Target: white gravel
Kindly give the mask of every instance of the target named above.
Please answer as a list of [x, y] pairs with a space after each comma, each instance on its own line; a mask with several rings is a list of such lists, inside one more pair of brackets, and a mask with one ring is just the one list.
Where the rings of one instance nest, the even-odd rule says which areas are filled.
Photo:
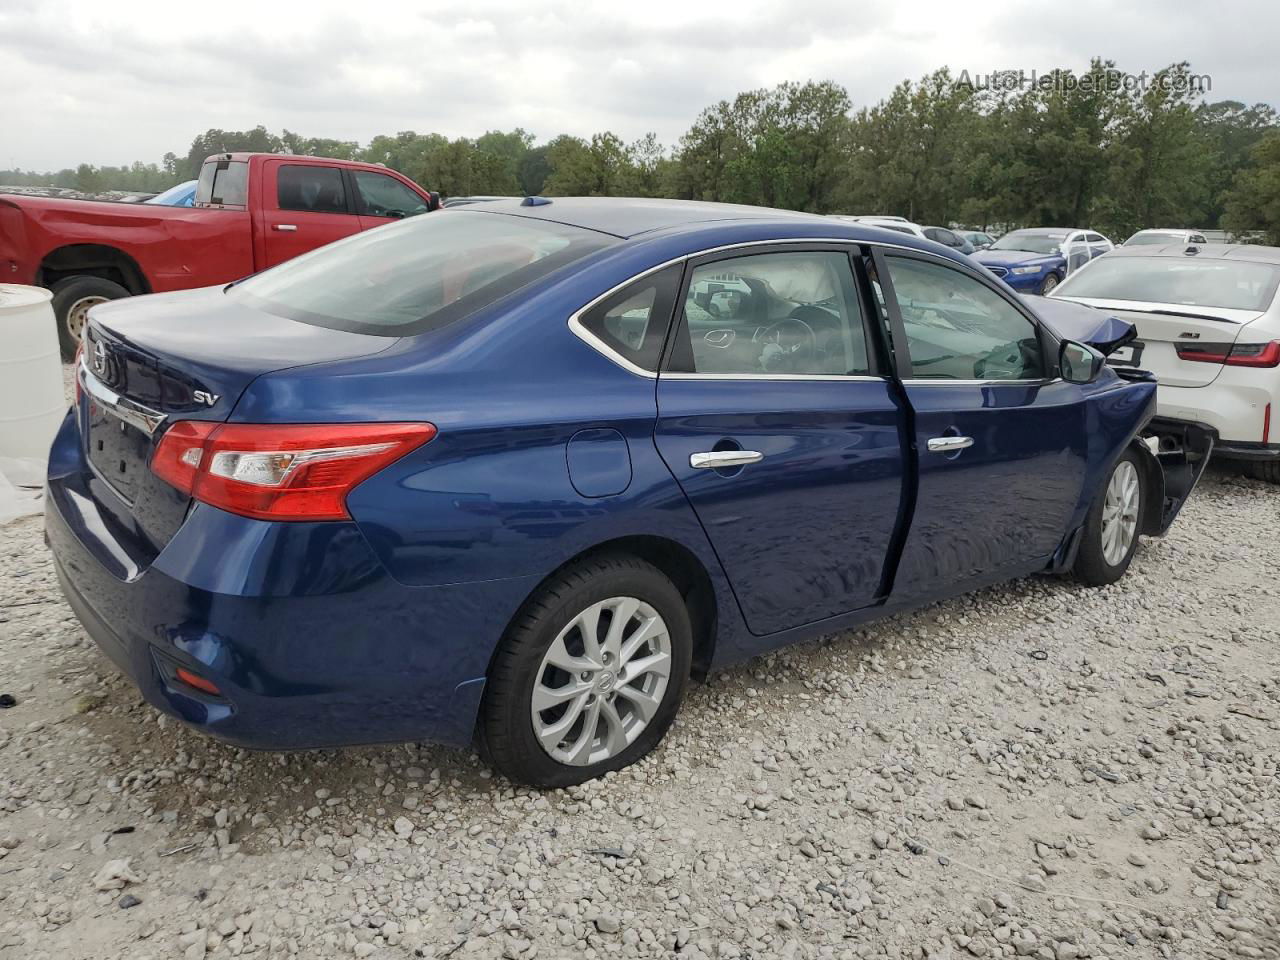
[[193, 734], [149, 708], [94, 649], [58, 595], [38, 518], [0, 526], [0, 690], [18, 701], [0, 712], [0, 958], [439, 957], [1040, 957], [1280, 957], [1280, 580], [1280, 489], [1212, 470], [1167, 540], [1147, 541], [1121, 584], [1094, 592], [1062, 580], [1028, 579], [743, 665], [694, 688], [666, 744], [643, 764], [582, 788], [538, 794], [494, 780], [472, 755], [419, 745], [284, 755], [243, 753]]

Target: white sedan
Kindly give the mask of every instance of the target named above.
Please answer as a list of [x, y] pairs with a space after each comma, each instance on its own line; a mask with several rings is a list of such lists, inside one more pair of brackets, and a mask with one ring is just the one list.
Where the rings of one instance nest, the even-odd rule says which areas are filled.
[[1219, 438], [1213, 456], [1239, 461], [1250, 475], [1280, 483], [1280, 421], [1280, 364], [1280, 248], [1250, 245], [1209, 245], [1188, 247], [1178, 246], [1123, 246], [1072, 274], [1051, 296], [1101, 308], [1136, 325], [1137, 338], [1111, 354], [1112, 364], [1140, 367], [1155, 374], [1159, 382], [1157, 400], [1159, 416], [1202, 422], [1215, 429]]

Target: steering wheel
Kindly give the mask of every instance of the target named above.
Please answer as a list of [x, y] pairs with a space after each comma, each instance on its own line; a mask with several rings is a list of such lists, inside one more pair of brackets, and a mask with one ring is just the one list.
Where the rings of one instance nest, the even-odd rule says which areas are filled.
[[[812, 326], [797, 317], [789, 317], [767, 326], [755, 339], [766, 346], [759, 361], [766, 371], [777, 372], [795, 372], [799, 366], [802, 372], [811, 369], [818, 352], [818, 341]], [[792, 332], [786, 332], [787, 327], [800, 328]]]

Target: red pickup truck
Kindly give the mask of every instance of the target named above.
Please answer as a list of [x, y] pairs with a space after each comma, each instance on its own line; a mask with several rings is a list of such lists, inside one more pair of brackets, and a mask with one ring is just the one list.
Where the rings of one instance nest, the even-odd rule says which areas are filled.
[[88, 309], [97, 303], [126, 296], [215, 285], [239, 279], [346, 236], [395, 220], [437, 209], [440, 199], [397, 172], [377, 165], [311, 157], [264, 154], [230, 153], [214, 155], [203, 163], [193, 207], [184, 207], [0, 195], [0, 282], [37, 285], [51, 289], [63, 355], [70, 360], [76, 350]]

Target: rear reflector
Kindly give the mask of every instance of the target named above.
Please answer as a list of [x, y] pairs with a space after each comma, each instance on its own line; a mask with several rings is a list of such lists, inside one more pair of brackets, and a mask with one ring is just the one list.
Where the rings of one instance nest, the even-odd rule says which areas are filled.
[[1192, 345], [1177, 344], [1176, 351], [1179, 358], [1186, 361], [1205, 362], [1237, 366], [1264, 368], [1272, 368], [1280, 365], [1280, 340], [1264, 343], [1238, 344], [1210, 343]]
[[297, 521], [350, 519], [344, 500], [357, 484], [437, 435], [435, 426], [429, 423], [366, 424], [246, 424], [178, 421], [165, 433], [152, 459], [152, 472], [198, 501], [250, 518]]
[[214, 683], [184, 668], [177, 668], [174, 675], [179, 681], [204, 693], [214, 696], [221, 696], [221, 691]]

